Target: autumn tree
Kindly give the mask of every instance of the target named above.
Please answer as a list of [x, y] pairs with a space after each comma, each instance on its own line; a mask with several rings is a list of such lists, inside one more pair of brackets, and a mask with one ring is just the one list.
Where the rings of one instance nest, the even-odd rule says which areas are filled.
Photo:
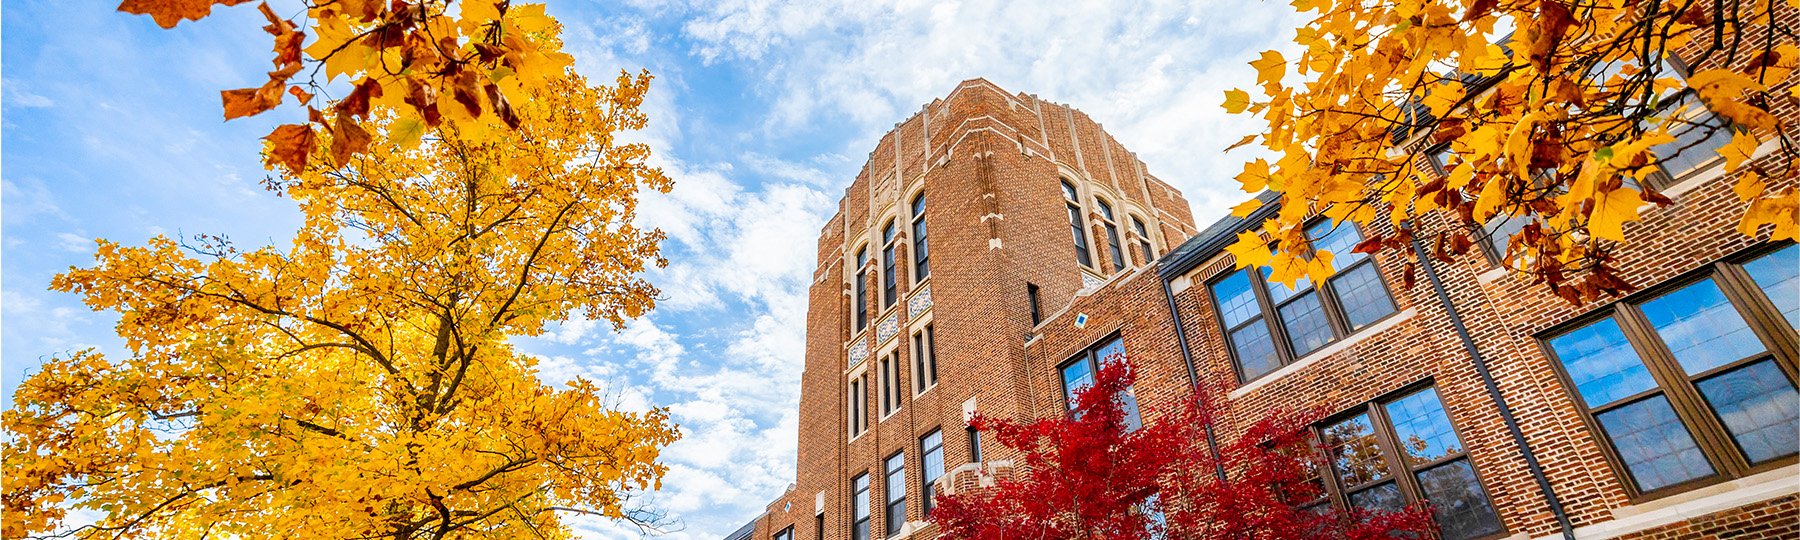
[[1009, 540], [1144, 539], [1241, 540], [1275, 538], [1299, 540], [1366, 540], [1424, 536], [1433, 532], [1427, 508], [1415, 507], [1396, 512], [1344, 514], [1302, 505], [1325, 496], [1316, 476], [1320, 452], [1308, 434], [1303, 412], [1279, 412], [1263, 417], [1215, 454], [1206, 442], [1221, 410], [1198, 392], [1140, 423], [1131, 421], [1134, 406], [1122, 399], [1134, 378], [1127, 361], [1104, 364], [1091, 386], [1077, 392], [1075, 409], [1069, 415], [1024, 422], [978, 416], [973, 424], [1019, 454], [1013, 475], [996, 477], [994, 487], [939, 496], [928, 520], [939, 526], [944, 538], [959, 540]]
[[288, 163], [266, 186], [297, 203], [303, 223], [288, 245], [241, 248], [222, 237], [156, 238], [137, 248], [100, 240], [95, 265], [56, 276], [53, 289], [79, 294], [92, 309], [117, 312], [123, 354], [105, 357], [94, 349], [50, 359], [18, 386], [4, 425], [4, 536], [219, 538], [559, 538], [568, 536], [567, 515], [592, 515], [656, 526], [659, 517], [636, 497], [660, 485], [659, 451], [678, 436], [665, 410], [624, 412], [610, 407], [600, 382], [577, 379], [558, 389], [540, 382], [533, 357], [515, 351], [508, 338], [535, 335], [574, 312], [617, 325], [652, 308], [657, 291], [640, 277], [649, 264], [659, 264], [659, 232], [634, 226], [639, 191], [667, 192], [671, 182], [646, 162], [650, 149], [614, 139], [647, 123], [640, 109], [650, 76], [622, 74], [608, 87], [561, 70], [511, 101], [516, 128], [491, 115], [465, 122], [418, 122], [416, 109], [375, 101], [365, 116], [335, 109], [315, 112], [330, 129], [305, 140], [312, 159]]
[[[260, 86], [221, 91], [225, 119], [255, 115], [277, 108], [290, 96], [308, 112], [306, 123], [280, 125], [266, 137], [269, 160], [291, 172], [302, 171], [320, 147], [314, 141], [332, 134], [330, 151], [342, 155], [367, 150], [358, 134], [337, 132], [350, 129], [344, 120], [368, 120], [372, 104], [384, 105], [395, 125], [405, 131], [448, 126], [468, 134], [494, 129], [495, 121], [510, 128], [520, 127], [519, 103], [554, 85], [573, 59], [561, 50], [560, 27], [541, 4], [514, 4], [509, 0], [303, 0], [297, 17], [282, 17], [264, 1], [258, 7], [268, 23], [263, 29], [272, 36], [273, 69]], [[164, 29], [209, 16], [215, 6], [235, 6], [252, 0], [123, 0], [119, 11], [148, 15]]]
[[[1503, 248], [1505, 266], [1577, 303], [1635, 288], [1617, 275], [1617, 254], [1642, 206], [1672, 202], [1660, 190], [1694, 164], [1719, 159], [1742, 204], [1731, 210], [1744, 235], [1780, 240], [1797, 236], [1798, 125], [1771, 112], [1800, 105], [1800, 90], [1788, 76], [1800, 62], [1794, 0], [1675, 0], [1576, 2], [1565, 0], [1296, 0], [1294, 7], [1313, 18], [1296, 32], [1297, 59], [1270, 50], [1254, 61], [1259, 89], [1227, 91], [1226, 110], [1258, 117], [1268, 128], [1238, 144], [1260, 141], [1274, 156], [1248, 163], [1238, 178], [1246, 192], [1273, 191], [1282, 204], [1261, 230], [1242, 235], [1231, 249], [1240, 263], [1273, 266], [1273, 280], [1291, 284], [1303, 276], [1319, 279], [1330, 272], [1328, 253], [1310, 259], [1300, 224], [1316, 215], [1392, 233], [1372, 236], [1358, 250], [1402, 249], [1419, 240], [1438, 258], [1463, 253], [1486, 235]], [[1426, 153], [1435, 154], [1445, 174], [1420, 169]], [[1242, 216], [1257, 206], [1253, 201], [1236, 209]]]

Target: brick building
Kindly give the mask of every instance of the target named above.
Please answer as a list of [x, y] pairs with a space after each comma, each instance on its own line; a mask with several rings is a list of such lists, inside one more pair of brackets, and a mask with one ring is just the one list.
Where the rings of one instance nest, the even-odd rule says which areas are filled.
[[[1082, 112], [975, 79], [898, 125], [881, 140], [822, 232], [809, 309], [796, 482], [752, 522], [750, 538], [840, 540], [936, 536], [923, 519], [931, 494], [979, 486], [984, 475], [1007, 474], [1013, 456], [965, 427], [969, 413], [1028, 418], [1064, 413], [1068, 395], [1103, 359], [1123, 353], [1139, 372], [1133, 393], [1147, 417], [1201, 384], [1217, 389], [1227, 404], [1217, 435], [1228, 440], [1270, 410], [1302, 404], [1329, 411], [1316, 432], [1333, 458], [1323, 481], [1329, 496], [1313, 504], [1391, 506], [1431, 500], [1449, 538], [1800, 538], [1800, 398], [1793, 383], [1800, 350], [1800, 247], [1756, 241], [1735, 231], [1743, 206], [1716, 164], [1702, 159], [1658, 186], [1675, 204], [1646, 210], [1622, 254], [1625, 277], [1645, 289], [1625, 298], [1576, 307], [1499, 269], [1494, 245], [1423, 269], [1415, 287], [1402, 288], [1400, 254], [1350, 255], [1362, 232], [1325, 222], [1308, 227], [1314, 244], [1340, 254], [1334, 278], [1299, 291], [1267, 285], [1257, 271], [1239, 269], [1223, 248], [1275, 208], [1196, 228], [1185, 200]], [[1442, 152], [1419, 152], [1428, 161], [1455, 159]], [[1773, 178], [1772, 189], [1796, 182]]]

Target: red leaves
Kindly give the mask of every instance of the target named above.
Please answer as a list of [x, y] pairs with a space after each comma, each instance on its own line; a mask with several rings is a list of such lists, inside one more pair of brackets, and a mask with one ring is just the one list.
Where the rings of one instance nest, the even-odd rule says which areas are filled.
[[214, 5], [232, 6], [247, 2], [251, 0], [124, 0], [117, 9], [122, 12], [151, 16], [158, 25], [166, 29], [175, 27], [181, 20], [198, 20], [209, 15]]

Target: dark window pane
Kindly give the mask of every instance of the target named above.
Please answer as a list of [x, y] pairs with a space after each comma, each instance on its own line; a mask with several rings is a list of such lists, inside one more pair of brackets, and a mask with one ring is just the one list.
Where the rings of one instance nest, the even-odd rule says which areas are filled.
[[1235, 271], [1211, 286], [1213, 297], [1224, 325], [1228, 328], [1233, 328], [1260, 313], [1248, 276], [1245, 272]]
[[1378, 271], [1373, 263], [1359, 266], [1332, 279], [1331, 283], [1350, 326], [1354, 329], [1362, 328], [1394, 312], [1396, 307], [1380, 280]]
[[1793, 454], [1800, 448], [1800, 394], [1773, 360], [1765, 359], [1701, 381], [1696, 386], [1711, 405], [1751, 463], [1758, 463]]
[[1087, 245], [1086, 230], [1084, 220], [1078, 207], [1072, 204], [1067, 207], [1069, 215], [1073, 239], [1079, 263], [1086, 266], [1092, 266], [1092, 261]]
[[1104, 227], [1107, 238], [1108, 249], [1113, 261], [1115, 271], [1122, 270], [1127, 267], [1121, 246], [1119, 234], [1116, 226], [1109, 222]]
[[1387, 477], [1388, 471], [1372, 426], [1365, 413], [1325, 428], [1325, 437], [1333, 467], [1344, 487], [1355, 487], [1370, 481]]
[[1270, 268], [1264, 267], [1261, 272], [1265, 282], [1272, 302], [1278, 304], [1310, 289], [1310, 280], [1306, 278], [1299, 278], [1292, 287], [1268, 280], [1272, 272]]
[[1232, 332], [1230, 338], [1235, 351], [1240, 368], [1246, 381], [1254, 379], [1276, 369], [1280, 363], [1267, 327], [1260, 319], [1240, 329]]
[[1105, 221], [1115, 221], [1114, 215], [1111, 206], [1103, 200], [1096, 198], [1097, 208]]
[[1427, 388], [1383, 405], [1392, 423], [1400, 445], [1410, 464], [1421, 464], [1462, 452], [1461, 444], [1434, 388]]
[[924, 511], [928, 513], [933, 509], [936, 492], [934, 483], [944, 474], [944, 468], [941, 431], [934, 430], [921, 439], [922, 490], [923, 506]]
[[1061, 371], [1065, 390], [1066, 405], [1070, 410], [1077, 407], [1077, 396], [1080, 391], [1092, 384], [1093, 376], [1089, 364], [1081, 360], [1077, 360], [1063, 367]]
[[1647, 491], [1710, 475], [1714, 472], [1664, 396], [1658, 395], [1596, 415], [1596, 418], [1612, 441], [1628, 471], [1641, 490]]
[[1428, 469], [1417, 474], [1425, 498], [1432, 504], [1435, 520], [1440, 527], [1443, 540], [1468, 540], [1502, 532], [1502, 526], [1497, 514], [1482, 489], [1469, 461], [1465, 458]]
[[1295, 356], [1302, 356], [1331, 341], [1332, 333], [1317, 294], [1309, 293], [1279, 308], [1283, 326], [1287, 331], [1288, 338]]
[[1061, 187], [1065, 198], [1070, 201], [1078, 201], [1078, 196], [1074, 187], [1067, 182], [1062, 182]]
[[1396, 483], [1389, 482], [1350, 494], [1348, 498], [1351, 507], [1363, 511], [1385, 513], [1403, 510], [1408, 505]]
[[906, 491], [904, 466], [904, 453], [897, 453], [887, 459], [885, 463], [886, 479], [884, 490], [886, 500], [884, 520], [887, 534], [891, 536], [898, 533], [901, 525], [905, 522], [905, 499]]
[[1489, 219], [1483, 226], [1483, 232], [1488, 238], [1497, 258], [1504, 259], [1508, 252], [1512, 235], [1523, 229], [1526, 224], [1530, 223], [1530, 219], [1501, 214]]
[[869, 515], [869, 501], [868, 496], [869, 482], [868, 475], [866, 473], [857, 475], [853, 480], [853, 492], [852, 505], [855, 518], [859, 520], [866, 519]]
[[1745, 264], [1744, 268], [1765, 293], [1770, 301], [1776, 306], [1791, 326], [1800, 329], [1800, 245], [1790, 245], [1779, 250], [1762, 256]]
[[1366, 254], [1353, 252], [1354, 246], [1362, 241], [1361, 235], [1353, 224], [1346, 223], [1333, 227], [1332, 221], [1322, 221], [1308, 228], [1307, 233], [1315, 251], [1328, 251], [1332, 253], [1332, 263], [1334, 271], [1339, 270], [1366, 258]]
[[1655, 387], [1655, 382], [1637, 354], [1631, 347], [1614, 319], [1607, 318], [1550, 340], [1549, 344], [1564, 365], [1578, 392], [1590, 407], [1600, 407], [1620, 399]]
[[1708, 278], [1646, 302], [1640, 308], [1687, 373], [1695, 374], [1742, 359], [1766, 349], [1712, 279]]

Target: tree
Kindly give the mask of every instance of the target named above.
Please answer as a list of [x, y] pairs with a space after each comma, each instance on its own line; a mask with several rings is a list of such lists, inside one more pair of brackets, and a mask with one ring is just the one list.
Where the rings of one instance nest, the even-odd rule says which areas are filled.
[[[264, 2], [258, 7], [269, 23], [263, 29], [273, 37], [273, 69], [261, 86], [221, 91], [225, 119], [255, 115], [278, 107], [289, 94], [308, 110], [308, 123], [280, 125], [266, 137], [268, 161], [296, 173], [304, 168], [315, 149], [313, 139], [327, 133], [338, 135], [329, 150], [338, 155], [361, 153], [367, 148], [358, 135], [336, 133], [346, 127], [327, 118], [367, 119], [373, 104], [386, 106], [401, 134], [416, 133], [448, 123], [466, 134], [521, 125], [516, 106], [533, 94], [553, 86], [573, 59], [561, 51], [560, 27], [541, 4], [514, 5], [508, 0], [304, 0], [304, 20], [311, 22], [313, 41], [306, 44], [307, 33], [290, 18], [284, 19]], [[209, 15], [214, 6], [235, 6], [251, 0], [122, 0], [119, 11], [148, 15], [162, 28], [173, 28], [183, 20], [199, 20]], [[345, 90], [330, 83], [343, 75], [350, 88], [340, 99], [330, 100], [330, 93]], [[330, 101], [325, 115], [311, 103], [318, 94]]]
[[1014, 475], [997, 478], [992, 488], [940, 496], [929, 518], [949, 540], [989, 540], [1012, 539], [1048, 540], [1177, 538], [1202, 540], [1275, 538], [1309, 540], [1421, 537], [1432, 529], [1427, 508], [1415, 507], [1398, 512], [1349, 515], [1306, 509], [1297, 504], [1315, 500], [1325, 495], [1314, 479], [1320, 453], [1307, 433], [1304, 413], [1280, 412], [1265, 416], [1215, 455], [1205, 442], [1220, 410], [1198, 392], [1132, 430], [1123, 396], [1134, 378], [1127, 361], [1104, 364], [1091, 387], [1077, 392], [1075, 410], [1068, 415], [1022, 423], [978, 415], [973, 424], [1019, 454]]
[[[1329, 253], [1309, 254], [1300, 224], [1316, 213], [1340, 222], [1391, 225], [1392, 234], [1371, 237], [1357, 250], [1407, 249], [1416, 239], [1431, 244], [1434, 257], [1464, 253], [1482, 236], [1511, 229], [1504, 265], [1576, 303], [1633, 290], [1617, 273], [1616, 250], [1628, 240], [1623, 226], [1638, 219], [1640, 205], [1671, 203], [1658, 189], [1679, 160], [1721, 157], [1742, 202], [1740, 229], [1744, 235], [1792, 240], [1800, 227], [1798, 126], [1770, 112], [1800, 100], [1800, 88], [1788, 77], [1800, 61], [1794, 26], [1795, 0], [1672, 0], [1589, 2], [1558, 0], [1464, 0], [1432, 1], [1298, 0], [1294, 6], [1315, 18], [1297, 30], [1298, 59], [1268, 50], [1256, 62], [1260, 96], [1238, 89], [1226, 92], [1225, 109], [1265, 119], [1268, 131], [1244, 139], [1239, 145], [1260, 141], [1276, 157], [1249, 162], [1238, 179], [1247, 192], [1274, 191], [1282, 204], [1259, 234], [1243, 234], [1231, 249], [1240, 263], [1272, 266], [1272, 279], [1291, 285], [1304, 275], [1318, 280], [1330, 274]], [[1420, 172], [1421, 153], [1445, 149], [1447, 175]], [[1244, 216], [1258, 205], [1248, 202], [1235, 210]], [[1434, 218], [1452, 226], [1428, 227]]]
[[[304, 222], [288, 246], [241, 250], [225, 238], [153, 239], [140, 248], [100, 240], [95, 265], [56, 276], [53, 289], [80, 294], [92, 309], [117, 311], [127, 358], [105, 358], [93, 349], [49, 360], [16, 388], [14, 409], [4, 412], [4, 537], [54, 532], [73, 510], [97, 518], [71, 532], [80, 537], [285, 538], [303, 530], [307, 536], [409, 538], [566, 537], [559, 515], [586, 514], [656, 525], [657, 516], [632, 498], [661, 484], [660, 450], [679, 436], [664, 409], [628, 413], [610, 409], [600, 384], [578, 378], [559, 390], [538, 381], [533, 358], [513, 350], [509, 337], [538, 334], [573, 311], [617, 325], [650, 309], [657, 291], [639, 276], [658, 257], [659, 232], [633, 226], [639, 190], [668, 191], [670, 181], [646, 163], [648, 147], [616, 142], [617, 133], [646, 125], [639, 108], [650, 77], [622, 75], [608, 88], [566, 73], [517, 101], [518, 129], [468, 133], [461, 124], [440, 123], [421, 138], [404, 114], [378, 107], [364, 123], [342, 114], [325, 119], [338, 128], [313, 143], [324, 157], [267, 185], [297, 202]], [[335, 154], [333, 136], [366, 137], [367, 152]]]

